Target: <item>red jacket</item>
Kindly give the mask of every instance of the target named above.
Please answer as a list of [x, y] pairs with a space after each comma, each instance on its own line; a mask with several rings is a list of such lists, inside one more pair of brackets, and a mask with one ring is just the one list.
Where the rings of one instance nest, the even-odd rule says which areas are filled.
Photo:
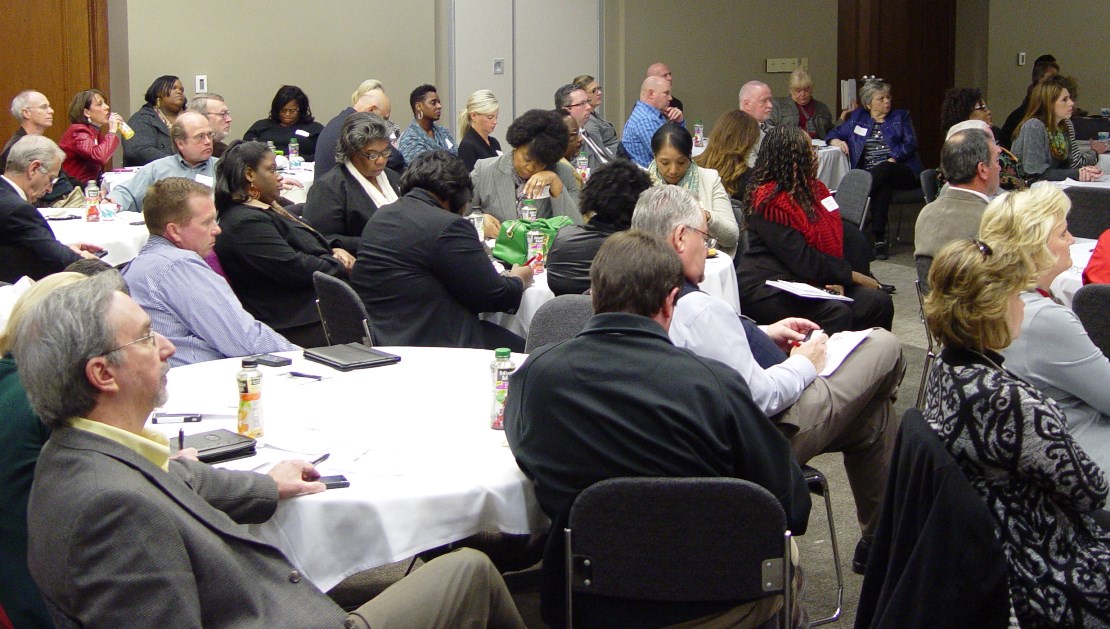
[[99, 180], [104, 170], [104, 164], [108, 162], [120, 145], [120, 138], [114, 133], [108, 133], [89, 124], [74, 123], [65, 131], [59, 143], [66, 156], [63, 163], [63, 169], [67, 175], [83, 184], [90, 180]]
[[1097, 283], [1106, 284], [1110, 284], [1110, 230], [1106, 230], [1101, 234], [1095, 247], [1092, 255], [1083, 273], [1083, 284]]

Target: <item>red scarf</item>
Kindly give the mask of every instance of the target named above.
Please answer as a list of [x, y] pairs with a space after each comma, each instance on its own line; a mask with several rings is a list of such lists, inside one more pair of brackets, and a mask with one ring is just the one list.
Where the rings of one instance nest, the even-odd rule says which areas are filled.
[[809, 184], [817, 203], [813, 210], [817, 220], [811, 220], [804, 210], [790, 194], [781, 191], [765, 203], [764, 201], [776, 187], [775, 182], [764, 183], [757, 188], [752, 198], [752, 204], [766, 220], [790, 227], [801, 233], [810, 246], [825, 254], [843, 259], [843, 227], [838, 209], [830, 212], [820, 201], [831, 196], [823, 183], [816, 179], [810, 179]]

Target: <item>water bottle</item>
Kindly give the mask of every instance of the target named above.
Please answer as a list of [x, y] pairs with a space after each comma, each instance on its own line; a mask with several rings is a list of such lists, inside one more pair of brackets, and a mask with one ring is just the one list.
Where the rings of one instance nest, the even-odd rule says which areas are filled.
[[291, 138], [288, 146], [289, 154], [290, 170], [296, 170], [300, 169], [304, 162], [304, 161], [299, 152], [299, 143], [296, 137]]
[[521, 219], [528, 221], [535, 221], [538, 217], [538, 208], [536, 207], [536, 203], [534, 199], [524, 199], [519, 210]]
[[544, 254], [546, 247], [546, 234], [538, 228], [531, 228], [526, 234], [527, 251], [526, 256], [526, 261], [533, 270], [533, 274], [539, 274], [544, 272]]
[[694, 146], [700, 147], [705, 145], [704, 128], [700, 119], [700, 117], [694, 125]]
[[490, 364], [493, 385], [492, 394], [492, 403], [490, 419], [490, 428], [497, 430], [504, 430], [504, 407], [509, 384], [508, 379], [516, 367], [511, 358], [511, 350], [507, 348], [497, 348], [495, 352], [495, 360]]
[[91, 222], [98, 222], [100, 219], [99, 205], [100, 199], [100, 192], [95, 180], [89, 180], [85, 187], [84, 196], [86, 211], [86, 221]]
[[276, 146], [273, 141], [267, 141], [267, 145], [270, 151], [276, 155], [277, 151]]
[[473, 207], [471, 212], [467, 217], [476, 230], [479, 241], [485, 241], [484, 228], [484, 214], [480, 207]]
[[588, 180], [590, 174], [589, 161], [586, 150], [585, 149], [581, 149], [575, 158], [574, 163], [574, 167], [581, 177], [583, 184]]
[[257, 367], [257, 360], [251, 356], [242, 359], [242, 369], [237, 373], [236, 377], [239, 394], [239, 403], [237, 429], [239, 434], [257, 439], [263, 436], [263, 420], [261, 394], [262, 390], [262, 374]]

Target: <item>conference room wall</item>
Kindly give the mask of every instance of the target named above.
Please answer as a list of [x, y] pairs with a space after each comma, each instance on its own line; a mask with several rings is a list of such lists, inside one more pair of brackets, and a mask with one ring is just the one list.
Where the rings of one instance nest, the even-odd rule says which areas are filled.
[[[382, 79], [393, 102], [392, 119], [405, 128], [411, 119], [407, 94], [419, 83], [436, 81], [435, 0], [367, 0], [259, 1], [193, 0], [184, 3], [168, 0], [110, 2], [109, 25], [112, 41], [113, 108], [128, 115], [143, 105], [143, 94], [154, 78], [167, 73], [182, 77], [187, 97], [194, 94], [194, 74], [207, 74], [210, 90], [224, 95], [234, 116], [230, 137], [238, 138], [257, 120], [267, 116], [273, 95], [282, 84], [296, 84], [308, 94], [314, 115], [323, 124], [350, 103], [350, 94], [366, 78]], [[121, 59], [118, 55], [121, 40], [126, 46]]]
[[[1110, 53], [1107, 31], [1110, 26], [1110, 3], [1103, 0], [1064, 0], [1048, 3], [1037, 0], [995, 0], [990, 2], [989, 29], [989, 77], [986, 94], [992, 107], [996, 124], [1001, 124], [1007, 114], [1020, 103], [1029, 84], [1033, 61], [1042, 54], [1054, 54], [1064, 72], [1079, 80], [1080, 93], [1077, 105], [1096, 114], [1101, 107], [1110, 107], [1110, 83], [1107, 79], [1106, 61]], [[1017, 54], [1023, 51], [1027, 53], [1026, 66], [1017, 66]]]
[[636, 102], [647, 67], [655, 61], [667, 62], [674, 76], [674, 93], [684, 102], [688, 127], [700, 118], [708, 130], [721, 113], [736, 108], [739, 86], [752, 79], [766, 82], [776, 96], [786, 96], [789, 73], [766, 73], [766, 58], [807, 57], [814, 84], [814, 96], [835, 110], [838, 105], [838, 79], [836, 75], [838, 6], [834, 1], [807, 2], [763, 0], [689, 0], [679, 3], [668, 0], [604, 0], [603, 56], [605, 72], [604, 116], [620, 129]]

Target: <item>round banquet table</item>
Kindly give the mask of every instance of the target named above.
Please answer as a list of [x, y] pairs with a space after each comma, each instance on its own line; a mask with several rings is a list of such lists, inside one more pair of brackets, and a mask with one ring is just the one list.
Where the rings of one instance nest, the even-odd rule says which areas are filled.
[[[327, 451], [331, 458], [317, 466], [322, 475], [343, 474], [350, 480], [350, 487], [282, 501], [268, 523], [249, 526], [253, 534], [276, 547], [321, 590], [327, 591], [351, 574], [397, 561], [492, 527], [513, 535], [545, 531], [550, 523], [537, 504], [532, 485], [518, 467], [502, 432], [489, 429], [492, 351], [443, 348], [380, 348], [403, 357], [400, 363], [345, 373], [302, 358], [300, 352], [284, 352], [294, 363], [286, 367], [259, 367], [263, 374], [265, 435], [257, 456], [220, 465], [227, 468], [266, 471], [280, 459], [299, 458], [310, 460]], [[169, 401], [162, 411], [206, 414], [199, 423], [147, 424], [151, 428], [175, 437], [180, 427], [188, 434], [222, 428], [235, 431], [236, 377], [241, 359], [227, 359], [172, 368], [168, 374]], [[289, 377], [290, 370], [323, 376], [322, 380]], [[514, 354], [513, 359], [519, 366], [527, 356]]]
[[92, 244], [108, 249], [108, 255], [102, 260], [114, 266], [132, 260], [150, 237], [145, 224], [134, 225], [130, 223], [142, 221], [142, 214], [130, 212], [119, 212], [113, 221], [88, 222], [84, 220], [84, 210], [77, 208], [41, 208], [40, 211], [44, 216], [69, 215], [77, 216], [81, 218], [69, 220], [48, 220], [49, 225], [54, 233], [57, 240], [65, 244], [82, 243]]

